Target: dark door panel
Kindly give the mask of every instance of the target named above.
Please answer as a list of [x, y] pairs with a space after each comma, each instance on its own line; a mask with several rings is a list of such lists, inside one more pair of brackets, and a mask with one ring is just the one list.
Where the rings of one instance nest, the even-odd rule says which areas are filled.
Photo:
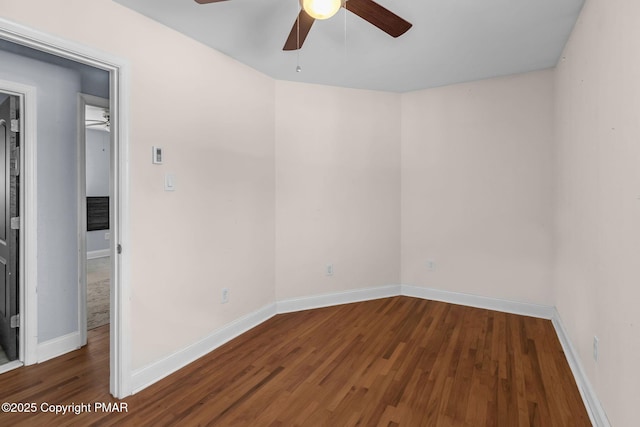
[[11, 159], [19, 153], [17, 133], [12, 130], [11, 123], [19, 119], [18, 111], [19, 99], [14, 96], [9, 96], [0, 106], [0, 295], [0, 344], [9, 360], [14, 360], [18, 358], [17, 326], [15, 321], [18, 305], [18, 230], [12, 229], [10, 219], [19, 217], [19, 182], [18, 167], [10, 167], [19, 165], [19, 158]]

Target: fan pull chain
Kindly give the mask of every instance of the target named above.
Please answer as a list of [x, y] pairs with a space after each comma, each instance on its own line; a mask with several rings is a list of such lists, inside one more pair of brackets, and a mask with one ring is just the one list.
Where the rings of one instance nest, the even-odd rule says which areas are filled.
[[347, 62], [347, 10], [347, 1], [345, 0], [344, 3], [344, 57], [345, 65]]
[[296, 48], [297, 46], [297, 59], [296, 72], [299, 73], [303, 70], [302, 69], [300, 65], [300, 36], [299, 38], [300, 32], [300, 12], [298, 12], [297, 19], [296, 18], [297, 34], [297, 43]]

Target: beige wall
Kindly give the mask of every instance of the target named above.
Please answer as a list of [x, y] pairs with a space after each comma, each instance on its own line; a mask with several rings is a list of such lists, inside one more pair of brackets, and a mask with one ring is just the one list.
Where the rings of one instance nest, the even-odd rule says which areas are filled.
[[[638, 223], [640, 112], [639, 3], [631, 0], [588, 0], [556, 72], [544, 71], [398, 95], [274, 81], [198, 43], [107, 0], [0, 0], [1, 16], [126, 59], [131, 63], [132, 285], [133, 368], [140, 368], [188, 345], [220, 327], [275, 300], [398, 283], [557, 306], [587, 372], [614, 425], [634, 425], [638, 390], [640, 342], [638, 331], [640, 227]], [[158, 167], [149, 162], [152, 144], [164, 147], [166, 164]], [[162, 191], [163, 173], [175, 173], [178, 189], [174, 194]], [[600, 336], [600, 362], [590, 358], [593, 335]], [[221, 287], [231, 289], [231, 303], [219, 305]], [[325, 265], [334, 264], [334, 276], [324, 276]], [[435, 271], [427, 271], [427, 260], [435, 260]]]
[[[552, 236], [552, 207], [553, 75], [550, 70], [451, 86], [404, 94], [402, 101], [402, 267], [401, 282], [405, 284], [531, 303], [552, 304], [550, 281]], [[429, 272], [427, 260], [435, 260], [435, 268]]]
[[[400, 207], [399, 201], [400, 181], [400, 95], [286, 82], [276, 82], [276, 294], [278, 300], [399, 283]], [[326, 264], [333, 264], [334, 276], [325, 276]]]
[[[120, 57], [131, 63], [131, 151], [131, 249], [132, 274], [131, 281], [131, 319], [134, 369], [142, 367], [189, 345], [236, 319], [274, 301], [274, 81], [232, 59], [109, 0], [68, 0], [16, 1], [2, 0], [0, 10], [3, 17]], [[151, 145], [164, 147], [165, 164], [161, 166], [151, 164]], [[175, 173], [178, 189], [172, 193], [163, 191], [164, 172]], [[220, 305], [222, 287], [230, 288], [230, 303]]]
[[[640, 402], [640, 367], [638, 363], [640, 352], [640, 141], [640, 15], [640, 3], [634, 0], [588, 0], [556, 70], [557, 162], [557, 252], [554, 301], [591, 382], [613, 426], [638, 425], [638, 406]], [[595, 362], [592, 356], [592, 346], [594, 334], [600, 338], [599, 362]]]

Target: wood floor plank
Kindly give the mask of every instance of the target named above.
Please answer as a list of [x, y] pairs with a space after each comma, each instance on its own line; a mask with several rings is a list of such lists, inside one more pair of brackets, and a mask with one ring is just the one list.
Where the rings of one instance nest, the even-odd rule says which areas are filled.
[[[171, 425], [238, 426], [589, 426], [590, 422], [551, 321], [407, 297], [396, 297], [278, 315], [175, 373], [135, 395], [119, 401], [109, 395], [108, 327], [91, 330], [87, 347], [41, 364], [22, 368], [0, 375], [0, 402], [35, 403], [39, 410], [31, 414], [0, 413], [0, 425], [79, 425], [158, 426]], [[41, 411], [41, 404], [127, 403], [129, 411], [120, 413], [96, 411], [58, 415]]]

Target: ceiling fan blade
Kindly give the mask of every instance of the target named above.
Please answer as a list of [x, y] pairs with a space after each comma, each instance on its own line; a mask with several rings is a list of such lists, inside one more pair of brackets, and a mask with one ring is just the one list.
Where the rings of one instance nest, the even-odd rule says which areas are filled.
[[225, 1], [227, 0], [195, 0], [197, 3], [202, 4], [206, 4], [218, 2]]
[[347, 0], [343, 7], [367, 21], [393, 37], [397, 37], [403, 34], [411, 28], [412, 24], [385, 8], [371, 0]]
[[283, 50], [287, 51], [301, 48], [315, 20], [315, 19], [308, 15], [305, 11], [301, 9], [299, 14], [285, 43]]

